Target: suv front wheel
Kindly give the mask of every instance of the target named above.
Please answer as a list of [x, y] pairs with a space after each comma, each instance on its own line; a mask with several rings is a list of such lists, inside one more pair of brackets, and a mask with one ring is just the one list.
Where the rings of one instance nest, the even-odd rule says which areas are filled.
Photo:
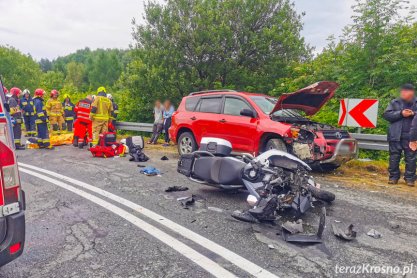
[[197, 144], [195, 139], [192, 133], [190, 132], [184, 132], [179, 136], [178, 143], [178, 151], [180, 155], [191, 153], [197, 150]]
[[284, 152], [288, 152], [287, 146], [286, 145], [284, 141], [278, 138], [273, 138], [268, 140], [265, 146], [265, 150], [264, 151], [272, 150], [274, 149], [279, 150]]

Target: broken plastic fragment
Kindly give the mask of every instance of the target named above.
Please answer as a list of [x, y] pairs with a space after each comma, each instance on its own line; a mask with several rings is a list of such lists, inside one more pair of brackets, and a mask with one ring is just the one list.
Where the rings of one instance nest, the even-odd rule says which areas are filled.
[[372, 229], [366, 234], [369, 236], [377, 239], [382, 237], [382, 234], [374, 229]]
[[340, 222], [338, 223], [332, 223], [332, 229], [335, 236], [349, 241], [354, 240], [352, 239], [356, 238], [357, 232], [353, 230], [353, 224], [350, 224], [347, 228], [347, 230], [344, 229], [344, 224]]

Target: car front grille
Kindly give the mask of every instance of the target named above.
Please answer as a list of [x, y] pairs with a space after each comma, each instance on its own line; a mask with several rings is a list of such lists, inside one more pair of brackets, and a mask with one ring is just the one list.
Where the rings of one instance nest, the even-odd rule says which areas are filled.
[[330, 139], [339, 140], [347, 138], [350, 138], [350, 136], [348, 132], [343, 130], [322, 130], [323, 135], [325, 139]]

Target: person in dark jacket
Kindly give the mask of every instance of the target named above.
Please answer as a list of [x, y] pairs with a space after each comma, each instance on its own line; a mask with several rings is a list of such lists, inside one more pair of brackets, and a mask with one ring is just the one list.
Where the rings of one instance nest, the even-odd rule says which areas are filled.
[[400, 97], [392, 100], [384, 112], [383, 117], [390, 123], [388, 132], [389, 154], [389, 184], [397, 184], [401, 174], [399, 167], [400, 160], [403, 152], [406, 166], [404, 178], [408, 186], [414, 186], [416, 170], [416, 151], [413, 151], [410, 147], [410, 133], [413, 119], [417, 111], [417, 99], [415, 96], [415, 88], [410, 84], [404, 84], [400, 90]]
[[72, 132], [73, 130], [73, 125], [75, 117], [75, 113], [74, 108], [75, 110], [75, 105], [71, 102], [70, 97], [68, 94], [65, 94], [64, 96], [64, 100], [62, 104], [62, 105], [64, 109], [64, 116], [66, 124], [67, 131]]

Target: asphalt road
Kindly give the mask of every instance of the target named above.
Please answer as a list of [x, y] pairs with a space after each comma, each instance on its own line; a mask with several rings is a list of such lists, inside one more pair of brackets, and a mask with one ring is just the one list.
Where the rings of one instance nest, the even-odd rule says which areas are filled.
[[[366, 264], [373, 266], [413, 266], [414, 273], [395, 277], [417, 277], [417, 210], [415, 201], [378, 193], [354, 190], [342, 184], [330, 184], [324, 180], [320, 180], [323, 187], [335, 193], [337, 198], [333, 204], [327, 206], [326, 228], [324, 232], [324, 244], [314, 245], [297, 245], [284, 242], [279, 235], [281, 219], [276, 226], [256, 225], [236, 221], [229, 215], [236, 209], [246, 209], [246, 192], [227, 193], [215, 188], [193, 183], [176, 173], [176, 157], [172, 154], [166, 154], [171, 160], [161, 161], [162, 151], [145, 151], [152, 159], [142, 164], [154, 166], [162, 171], [162, 176], [148, 177], [140, 174], [136, 163], [129, 162], [127, 158], [94, 159], [89, 152], [68, 146], [64, 146], [51, 150], [27, 150], [18, 152], [23, 188], [26, 192], [27, 205], [26, 218], [26, 244], [24, 253], [20, 258], [0, 269], [0, 277], [234, 277], [345, 277], [351, 275], [339, 274], [341, 266], [359, 266]], [[353, 223], [358, 233], [357, 240], [346, 242], [336, 238], [331, 231], [331, 225], [336, 220], [348, 224]], [[317, 204], [315, 209], [303, 217], [306, 230], [313, 231], [317, 229], [319, 212], [322, 204]], [[176, 198], [196, 194], [198, 201], [189, 209], [184, 209]], [[190, 190], [182, 192], [166, 193], [165, 188], [173, 185], [188, 186]], [[382, 234], [382, 238], [374, 239], [365, 234], [371, 229], [375, 229]], [[356, 277], [375, 277], [375, 274], [365, 272]]]

